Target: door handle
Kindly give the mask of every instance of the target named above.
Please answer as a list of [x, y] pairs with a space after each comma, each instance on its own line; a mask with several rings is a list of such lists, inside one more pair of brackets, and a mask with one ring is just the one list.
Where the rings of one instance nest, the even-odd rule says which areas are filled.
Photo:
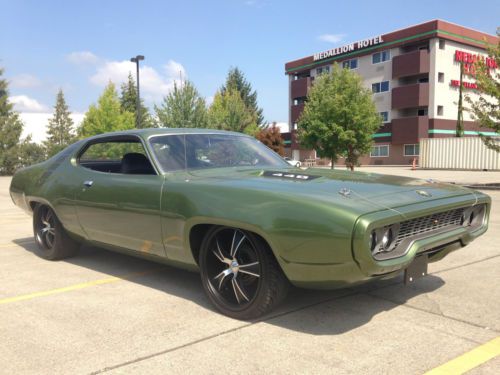
[[90, 188], [93, 184], [93, 181], [91, 180], [87, 180], [83, 182], [83, 185]]

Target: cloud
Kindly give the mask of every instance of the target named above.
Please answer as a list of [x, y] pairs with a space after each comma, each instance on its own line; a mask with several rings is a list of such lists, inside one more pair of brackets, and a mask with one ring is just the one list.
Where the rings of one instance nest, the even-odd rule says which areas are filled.
[[344, 40], [344, 39], [346, 35], [344, 34], [323, 34], [319, 36], [318, 35], [318, 40], [330, 43], [338, 43]]
[[41, 81], [36, 77], [32, 75], [28, 74], [21, 74], [11, 78], [10, 83], [11, 83], [11, 87], [16, 88], [31, 88], [36, 87], [41, 85]]
[[99, 59], [96, 55], [89, 51], [79, 51], [77, 52], [73, 52], [67, 55], [66, 59], [70, 62], [77, 65], [94, 65], [98, 63]]
[[281, 133], [289, 132], [289, 126], [287, 122], [277, 122], [276, 125], [280, 130]]
[[36, 100], [25, 95], [18, 95], [16, 96], [10, 96], [9, 100], [14, 106], [17, 111], [22, 112], [42, 112], [47, 110], [47, 107]]
[[[46, 132], [49, 119], [54, 115], [51, 113], [46, 112], [42, 113], [20, 113], [20, 117], [24, 124], [23, 132], [21, 137], [25, 139], [28, 135], [32, 135], [32, 141], [37, 143], [41, 143], [45, 140], [47, 136]], [[79, 113], [73, 113], [69, 116], [73, 119], [74, 125], [74, 129], [80, 125], [83, 120], [85, 114]]]
[[[185, 80], [187, 76], [185, 68], [179, 63], [173, 60], [169, 60], [163, 67], [162, 74], [155, 69], [147, 65], [140, 65], [140, 82], [141, 96], [150, 101], [159, 100], [173, 89], [174, 82], [180, 82], [181, 79]], [[96, 73], [89, 79], [92, 83], [98, 86], [105, 86], [110, 81], [118, 85], [127, 80], [129, 73], [131, 73], [135, 76], [136, 64], [129, 61], [126, 60], [122, 61], [107, 61], [98, 67]]]

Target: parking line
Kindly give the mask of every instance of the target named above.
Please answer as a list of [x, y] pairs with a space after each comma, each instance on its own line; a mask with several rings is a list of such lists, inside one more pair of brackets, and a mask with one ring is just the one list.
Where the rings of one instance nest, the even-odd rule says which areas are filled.
[[500, 336], [484, 344], [479, 346], [464, 354], [440, 366], [429, 371], [424, 375], [451, 375], [462, 374], [496, 357], [500, 355]]
[[120, 276], [106, 278], [83, 283], [73, 285], [66, 287], [37, 292], [33, 293], [0, 299], [0, 305], [12, 303], [52, 295], [86, 288], [99, 285], [108, 284], [131, 279], [141, 276], [152, 274], [158, 272], [164, 268], [160, 269], [157, 269], [140, 272], [132, 273]]

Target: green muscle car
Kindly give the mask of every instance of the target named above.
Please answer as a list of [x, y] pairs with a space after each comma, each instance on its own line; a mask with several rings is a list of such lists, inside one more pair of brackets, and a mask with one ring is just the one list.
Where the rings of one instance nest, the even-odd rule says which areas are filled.
[[102, 247], [200, 272], [203, 286], [210, 301], [223, 313], [239, 319], [252, 319], [268, 312], [284, 298], [290, 284], [306, 288], [341, 288], [376, 279], [393, 277], [404, 271], [408, 282], [427, 273], [427, 262], [437, 261], [450, 252], [466, 245], [487, 230], [491, 200], [487, 195], [458, 186], [433, 181], [346, 171], [296, 168], [253, 138], [242, 134], [204, 129], [144, 129], [98, 135], [75, 143], [45, 162], [18, 171], [12, 179], [10, 191], [14, 203], [33, 215], [33, 227], [39, 256], [53, 261], [74, 255], [83, 241]]

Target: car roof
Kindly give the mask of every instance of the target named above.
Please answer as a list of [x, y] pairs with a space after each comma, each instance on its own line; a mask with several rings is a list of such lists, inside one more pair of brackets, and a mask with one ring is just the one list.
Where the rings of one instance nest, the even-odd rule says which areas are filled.
[[230, 135], [247, 136], [246, 134], [221, 130], [202, 128], [148, 128], [144, 129], [133, 129], [121, 131], [104, 133], [87, 138], [90, 139], [94, 139], [104, 137], [126, 135], [133, 135], [143, 137], [141, 138], [146, 139], [152, 136], [160, 135], [183, 134], [223, 134]]

